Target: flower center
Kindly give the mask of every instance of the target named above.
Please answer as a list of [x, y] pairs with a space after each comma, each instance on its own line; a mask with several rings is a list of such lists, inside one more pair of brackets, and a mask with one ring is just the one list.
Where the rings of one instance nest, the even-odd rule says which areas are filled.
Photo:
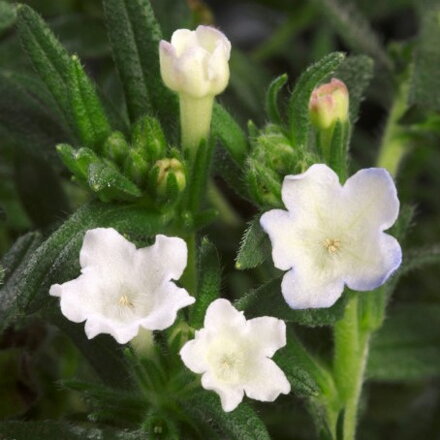
[[118, 301], [119, 304], [124, 307], [128, 307], [133, 308], [134, 306], [134, 305], [127, 295], [125, 294], [121, 296], [120, 297]]
[[337, 239], [333, 239], [327, 238], [323, 241], [323, 245], [327, 252], [332, 255], [337, 254], [341, 247], [341, 241]]
[[218, 361], [217, 372], [217, 376], [222, 380], [229, 382], [237, 380], [240, 374], [241, 359], [234, 353], [229, 353], [227, 354], [223, 354]]

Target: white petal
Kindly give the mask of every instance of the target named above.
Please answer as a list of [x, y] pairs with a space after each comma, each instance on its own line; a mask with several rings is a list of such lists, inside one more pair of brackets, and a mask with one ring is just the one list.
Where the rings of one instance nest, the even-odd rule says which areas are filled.
[[339, 298], [342, 294], [344, 289], [344, 283], [341, 277], [332, 277], [325, 275], [315, 276], [307, 270], [305, 274], [296, 269], [292, 269], [284, 275], [281, 286], [282, 293], [289, 306], [294, 309], [319, 308], [324, 308], [332, 306]]
[[294, 227], [294, 223], [288, 211], [280, 210], [271, 210], [262, 215], [260, 221], [261, 226], [269, 236], [272, 244], [272, 257], [276, 268], [283, 270], [288, 270], [293, 266], [295, 254], [295, 245], [292, 241], [293, 236], [292, 231]]
[[244, 396], [244, 392], [242, 386], [235, 386], [223, 383], [216, 381], [210, 373], [205, 373], [202, 377], [201, 382], [204, 389], [215, 391], [220, 397], [222, 407], [225, 412], [229, 412], [234, 410], [241, 402]]
[[96, 228], [86, 232], [80, 254], [80, 264], [82, 268], [93, 269], [101, 272], [109, 276], [117, 277], [119, 273], [129, 270], [132, 266], [136, 251], [135, 245], [129, 241], [113, 228]]
[[262, 356], [272, 357], [277, 350], [286, 345], [286, 326], [283, 320], [272, 317], [263, 317], [255, 318], [247, 321], [248, 330], [251, 338], [250, 341]]
[[139, 326], [136, 322], [126, 325], [117, 325], [114, 321], [110, 320], [103, 316], [97, 315], [92, 315], [88, 317], [85, 326], [85, 332], [88, 338], [91, 339], [95, 337], [99, 334], [108, 334], [114, 337], [117, 342], [121, 344], [127, 343], [137, 335], [139, 330]]
[[211, 83], [208, 77], [208, 64], [210, 55], [206, 50], [199, 46], [195, 46], [187, 50], [180, 56], [178, 64], [178, 73], [180, 77], [181, 87], [180, 91], [195, 98], [202, 98], [210, 94]]
[[281, 394], [289, 394], [291, 389], [290, 384], [282, 370], [270, 359], [264, 358], [266, 359], [261, 359], [255, 367], [254, 374], [250, 375], [249, 381], [244, 385], [244, 389], [248, 397], [258, 400], [268, 402], [272, 402]]
[[217, 330], [223, 330], [224, 328], [245, 330], [246, 322], [243, 312], [239, 312], [228, 300], [220, 298], [212, 302], [209, 306], [206, 312], [204, 322], [204, 326], [206, 329]]
[[381, 232], [374, 237], [366, 237], [363, 248], [358, 251], [358, 255], [353, 259], [351, 267], [347, 268], [347, 272], [345, 277], [345, 281], [348, 287], [354, 290], [363, 291], [367, 291], [372, 290], [384, 284], [394, 271], [400, 266], [402, 259], [402, 253], [401, 248], [397, 240], [393, 237], [387, 234]]
[[214, 51], [210, 57], [208, 61], [207, 69], [207, 75], [209, 80], [211, 81], [210, 92], [213, 95], [218, 95], [224, 91], [228, 84], [230, 75], [228, 57], [226, 57], [224, 47], [219, 45]]
[[177, 92], [180, 91], [180, 85], [179, 78], [176, 66], [178, 61], [176, 52], [174, 47], [169, 43], [163, 40], [161, 40], [159, 47], [160, 69], [163, 81], [168, 88]]
[[185, 241], [177, 237], [169, 237], [162, 235], [157, 235], [155, 243], [151, 246], [137, 250], [136, 255], [136, 267], [131, 269], [135, 269], [144, 274], [144, 283], [151, 285], [156, 286], [157, 282], [162, 282], [163, 280], [178, 279], [181, 277], [187, 264], [187, 246]]
[[361, 170], [348, 179], [345, 184], [343, 190], [349, 212], [346, 214], [350, 216], [350, 224], [358, 220], [365, 227], [379, 228], [382, 230], [386, 230], [394, 224], [398, 216], [399, 208], [399, 201], [397, 195], [397, 191], [393, 180], [388, 171], [382, 168], [371, 168]]
[[215, 28], [210, 26], [199, 25], [196, 30], [196, 34], [199, 44], [210, 53], [213, 53], [217, 47], [221, 47], [223, 52], [226, 59], [229, 60], [231, 47], [231, 43], [223, 33]]
[[177, 29], [173, 34], [171, 38], [171, 45], [175, 48], [177, 57], [179, 57], [187, 50], [198, 45], [197, 37], [195, 32], [185, 29]]
[[300, 217], [308, 217], [313, 218], [328, 210], [337, 210], [342, 193], [342, 189], [338, 177], [334, 171], [326, 165], [322, 164], [314, 164], [305, 172], [298, 175], [290, 175], [285, 177], [282, 187], [282, 198], [285, 205], [294, 218]]
[[202, 329], [196, 333], [195, 339], [189, 341], [182, 347], [180, 351], [180, 355], [185, 366], [195, 373], [201, 374], [207, 371], [209, 367], [206, 361], [205, 357], [208, 347], [208, 340], [206, 332]]
[[182, 308], [194, 303], [196, 298], [191, 297], [185, 289], [177, 287], [174, 283], [168, 282], [159, 288], [155, 296], [153, 309], [148, 316], [140, 320], [140, 324], [145, 328], [151, 330], [162, 330], [171, 326], [174, 322], [177, 316], [177, 312]]

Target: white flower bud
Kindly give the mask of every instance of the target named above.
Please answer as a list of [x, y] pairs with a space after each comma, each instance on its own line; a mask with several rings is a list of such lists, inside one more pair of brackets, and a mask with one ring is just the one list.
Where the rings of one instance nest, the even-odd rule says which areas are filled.
[[212, 27], [199, 25], [195, 31], [184, 29], [177, 30], [172, 34], [171, 43], [163, 40], [160, 43], [160, 64], [162, 79], [167, 87], [180, 94], [185, 94], [195, 98], [202, 98], [206, 96], [214, 96], [223, 92], [229, 81], [229, 62], [231, 46], [230, 42], [223, 33]]

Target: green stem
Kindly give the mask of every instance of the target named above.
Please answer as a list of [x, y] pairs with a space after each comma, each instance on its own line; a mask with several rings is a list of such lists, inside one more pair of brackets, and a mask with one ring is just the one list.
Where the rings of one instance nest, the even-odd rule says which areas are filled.
[[397, 174], [399, 166], [403, 158], [409, 150], [409, 146], [402, 128], [398, 123], [399, 119], [401, 118], [407, 109], [407, 104], [408, 86], [404, 81], [400, 86], [396, 97], [391, 108], [386, 125], [377, 161], [377, 166], [385, 168], [395, 177]]
[[183, 285], [191, 295], [195, 297], [197, 294], [197, 247], [196, 232], [192, 231], [184, 234], [182, 238], [186, 241], [188, 250], [188, 256], [187, 265], [181, 279]]
[[214, 97], [212, 96], [208, 96], [201, 98], [195, 98], [185, 94], [179, 94], [180, 110], [180, 116], [182, 140], [183, 148], [189, 150], [193, 156], [201, 141], [208, 138], [211, 122]]
[[346, 307], [343, 319], [336, 323], [334, 330], [335, 345], [334, 368], [335, 378], [343, 405], [344, 412], [343, 419], [343, 440], [354, 440], [356, 431], [358, 407], [367, 359], [370, 333], [362, 330], [360, 326], [358, 308], [358, 297], [353, 295], [350, 299]]
[[211, 203], [218, 212], [221, 220], [227, 225], [233, 228], [239, 227], [243, 224], [243, 220], [240, 216], [229, 203], [221, 191], [219, 190], [214, 181], [211, 180], [208, 184], [207, 195]]

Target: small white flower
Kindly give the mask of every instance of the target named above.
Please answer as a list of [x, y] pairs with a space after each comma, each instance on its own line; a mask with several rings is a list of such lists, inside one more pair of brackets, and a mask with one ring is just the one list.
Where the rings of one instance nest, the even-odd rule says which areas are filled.
[[402, 255], [400, 246], [396, 239], [383, 232], [395, 223], [399, 210], [399, 203], [395, 185], [389, 173], [380, 167], [360, 170], [341, 186], [337, 176], [327, 165], [317, 164], [312, 166], [303, 174], [286, 176], [283, 183], [282, 192], [283, 201], [288, 210], [272, 210], [261, 216], [261, 225], [269, 235], [273, 247], [272, 254], [275, 266], [282, 270], [290, 270], [284, 276], [281, 287], [283, 295], [289, 306], [295, 309], [329, 307], [341, 296], [345, 285], [356, 291], [369, 291], [383, 284], [401, 263]]
[[140, 327], [150, 330], [162, 330], [172, 325], [179, 309], [194, 303], [195, 299], [189, 295], [185, 289], [177, 287], [171, 280], [180, 278], [186, 266], [187, 260], [187, 245], [181, 238], [157, 235], [154, 245], [138, 249], [113, 228], [97, 228], [86, 232], [80, 254], [81, 276], [62, 285], [56, 284], [50, 288], [50, 295], [60, 297], [61, 311], [66, 318], [77, 323], [86, 321], [85, 331], [89, 340], [102, 332], [112, 335], [120, 344], [126, 343], [137, 335]]
[[184, 29], [177, 30], [172, 34], [171, 43], [162, 40], [159, 47], [161, 75], [166, 86], [178, 93], [183, 93], [195, 98], [201, 98], [207, 96], [214, 96], [223, 92], [229, 81], [229, 62], [231, 46], [230, 42], [223, 33], [212, 27], [199, 25], [195, 31]]
[[263, 401], [273, 401], [282, 393], [287, 395], [290, 391], [290, 385], [283, 371], [270, 359], [278, 349], [286, 345], [286, 330], [284, 321], [271, 317], [263, 317], [252, 319], [247, 321], [242, 312], [237, 311], [227, 299], [218, 299], [211, 303], [206, 312], [204, 323], [204, 328], [196, 332], [195, 339], [188, 342], [182, 347], [180, 354], [185, 365], [194, 372], [203, 375], [201, 381], [204, 389], [213, 390], [219, 394], [223, 410], [227, 412], [234, 410], [243, 399], [244, 393], [251, 398]]

